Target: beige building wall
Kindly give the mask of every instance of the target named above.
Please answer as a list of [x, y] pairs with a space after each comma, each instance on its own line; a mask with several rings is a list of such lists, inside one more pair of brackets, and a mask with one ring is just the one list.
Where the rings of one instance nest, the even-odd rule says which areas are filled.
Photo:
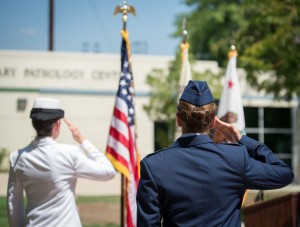
[[[120, 55], [96, 54], [53, 53], [37, 52], [25, 52], [5, 51], [0, 53], [0, 101], [1, 105], [0, 112], [0, 147], [5, 148], [10, 152], [27, 145], [35, 135], [29, 115], [34, 99], [38, 97], [52, 97], [61, 100], [62, 107], [65, 111], [65, 116], [79, 127], [84, 136], [90, 139], [101, 151], [105, 152], [106, 145], [120, 74]], [[135, 82], [136, 95], [135, 99], [137, 134], [137, 145], [141, 158], [154, 151], [153, 138], [154, 125], [143, 110], [143, 105], [147, 104], [149, 96], [149, 90], [144, 79], [154, 66], [160, 68], [167, 68], [170, 57], [141, 57], [134, 60], [133, 71]], [[84, 180], [78, 180], [78, 190], [82, 194], [120, 194], [120, 173], [114, 180], [109, 182], [95, 182]], [[61, 133], [57, 141], [67, 143], [75, 144], [67, 127], [63, 123]], [[17, 111], [17, 104], [19, 99], [26, 100], [26, 108], [22, 111]], [[8, 169], [8, 157], [4, 162], [4, 168]], [[6, 182], [1, 182], [0, 187], [6, 189]]]
[[[94, 54], [20, 51], [0, 51], [0, 142], [0, 147], [7, 148], [10, 152], [27, 145], [35, 135], [29, 116], [34, 99], [38, 97], [53, 97], [61, 100], [62, 107], [65, 111], [65, 116], [80, 128], [81, 132], [95, 144], [101, 151], [105, 152], [106, 144], [120, 73], [120, 54]], [[143, 110], [143, 105], [148, 104], [150, 89], [145, 81], [148, 74], [156, 67], [167, 71], [169, 64], [173, 57], [159, 56], [135, 55], [132, 59], [132, 66], [135, 84], [136, 95], [135, 99], [137, 131], [138, 136], [137, 145], [141, 158], [154, 151], [154, 124]], [[86, 180], [79, 180], [77, 190], [82, 194], [104, 195], [115, 194], [120, 194], [120, 173], [116, 178], [109, 182], [93, 182]], [[292, 106], [297, 106], [298, 102], [288, 103], [279, 103], [269, 99], [255, 99], [246, 97], [263, 97], [265, 94], [258, 94], [246, 83], [244, 70], [239, 70], [241, 89], [245, 97], [243, 101], [245, 106], [275, 106], [279, 105]], [[215, 72], [219, 71], [217, 63], [213, 61], [198, 61], [191, 67], [195, 71], [201, 72], [208, 70]], [[58, 142], [76, 144], [64, 123]], [[25, 110], [17, 111], [18, 100], [26, 100]], [[6, 182], [0, 182], [0, 192], [6, 188]], [[298, 158], [300, 145], [296, 145], [294, 151]], [[6, 158], [4, 168], [8, 168], [8, 160]], [[296, 133], [300, 131], [298, 122]]]

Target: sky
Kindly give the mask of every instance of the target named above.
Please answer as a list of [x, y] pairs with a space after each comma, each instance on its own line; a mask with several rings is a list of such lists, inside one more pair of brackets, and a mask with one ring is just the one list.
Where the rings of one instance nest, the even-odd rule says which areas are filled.
[[[85, 52], [120, 53], [121, 38], [120, 33], [122, 27], [122, 15], [120, 14], [114, 16], [113, 13], [116, 6], [124, 2], [121, 0], [56, 0], [54, 12], [54, 51], [67, 52]], [[170, 36], [176, 31], [175, 20], [177, 15], [188, 12], [190, 10], [183, 2], [183, 0], [131, 0], [125, 2], [129, 5], [133, 5], [136, 11], [136, 16], [129, 14], [127, 28], [132, 47], [132, 53], [138, 53], [152, 55], [174, 55], [179, 48], [180, 38], [174, 38]], [[49, 0], [0, 0], [0, 50], [20, 50], [47, 51], [49, 44]]]

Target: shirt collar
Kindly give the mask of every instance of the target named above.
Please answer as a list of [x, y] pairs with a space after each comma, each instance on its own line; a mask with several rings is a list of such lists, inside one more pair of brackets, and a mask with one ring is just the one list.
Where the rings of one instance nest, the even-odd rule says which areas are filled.
[[187, 137], [200, 135], [204, 135], [206, 134], [198, 133], [187, 133], [183, 134], [179, 137]]
[[205, 134], [195, 133], [186, 133], [188, 134], [184, 134], [177, 139], [171, 146], [172, 147], [187, 147], [194, 146], [205, 143], [213, 143], [213, 142], [209, 136], [210, 135]]
[[31, 144], [31, 145], [35, 147], [44, 146], [52, 144], [55, 144], [56, 143], [55, 140], [54, 141], [52, 137], [35, 137]]

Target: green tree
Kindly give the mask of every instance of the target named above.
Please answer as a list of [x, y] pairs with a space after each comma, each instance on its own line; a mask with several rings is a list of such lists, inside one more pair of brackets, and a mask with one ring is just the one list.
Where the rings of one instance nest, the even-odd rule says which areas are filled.
[[[172, 35], [177, 36], [181, 36], [182, 32], [182, 23], [184, 16], [187, 20], [188, 27], [188, 33], [187, 40], [190, 45], [190, 60], [193, 64], [193, 59], [206, 60], [217, 60], [220, 64], [225, 66], [228, 62], [227, 54], [233, 41], [233, 37], [238, 29], [243, 23], [239, 9], [240, 1], [232, 1], [227, 0], [223, 1], [199, 0], [187, 0], [184, 2], [195, 10], [185, 16], [185, 14], [179, 15], [176, 21], [178, 28], [177, 32]], [[147, 76], [147, 83], [152, 89], [152, 96], [148, 104], [144, 108], [152, 120], [163, 121], [169, 122], [170, 126], [175, 124], [175, 119], [176, 105], [178, 97], [178, 84], [181, 66], [180, 57], [178, 52], [174, 61], [170, 63], [169, 72], [163, 72], [160, 70], [155, 69]], [[215, 97], [219, 98], [222, 87], [220, 83], [220, 79], [224, 72], [222, 71], [217, 74], [210, 72], [199, 73], [193, 72], [193, 79], [206, 80], [209, 84]]]
[[178, 56], [174, 61], [170, 62], [168, 71], [164, 71], [160, 69], [153, 69], [151, 73], [147, 77], [146, 82], [152, 89], [152, 95], [149, 100], [149, 104], [144, 106], [144, 109], [152, 120], [158, 122], [163, 122], [167, 125], [162, 129], [158, 129], [157, 134], [158, 132], [157, 138], [160, 138], [155, 140], [155, 148], [161, 148], [165, 147], [173, 141], [173, 137], [169, 135], [174, 135], [175, 131], [175, 112], [177, 99], [178, 83], [180, 68], [180, 61]]
[[173, 35], [177, 36], [181, 34], [181, 22], [183, 17], [187, 18], [189, 34], [188, 36], [188, 40], [191, 46], [190, 52], [194, 55], [195, 59], [202, 60], [214, 60], [218, 62], [221, 67], [225, 68], [228, 61], [227, 54], [231, 45], [236, 43], [238, 51], [239, 49], [239, 40], [237, 40], [238, 33], [241, 27], [243, 27], [245, 23], [241, 10], [241, 5], [243, 1], [239, 0], [225, 0], [221, 1], [217, 0], [185, 0], [185, 3], [192, 8], [192, 11], [186, 15], [179, 15], [176, 21], [177, 27], [177, 32]]
[[[165, 72], [161, 69], [153, 69], [146, 79], [146, 83], [152, 88], [152, 93], [148, 105], [144, 105], [144, 109], [152, 120], [161, 121], [175, 121], [176, 106], [178, 101], [179, 87], [179, 81], [181, 65], [179, 54], [177, 56], [174, 60], [170, 62], [168, 70]], [[192, 78], [195, 80], [202, 80], [207, 81], [210, 86], [211, 84], [211, 90], [217, 100], [220, 96], [222, 88], [221, 84], [220, 79], [223, 75], [223, 70], [218, 73], [214, 73], [210, 71], [200, 72], [192, 72]], [[193, 64], [193, 62], [190, 63]]]
[[[225, 67], [227, 63], [227, 55], [228, 47], [235, 42], [240, 57], [237, 66], [242, 67], [246, 70], [248, 82], [255, 88], [274, 94], [275, 98], [280, 98], [291, 99], [294, 93], [300, 97], [300, 68], [298, 61], [300, 58], [300, 19], [299, 13], [300, 9], [300, 0], [227, 0], [223, 1], [213, 0], [185, 0], [186, 4], [192, 7], [192, 11], [187, 15], [190, 30], [189, 35], [189, 41], [192, 47], [191, 51], [197, 59], [217, 60], [221, 67]], [[175, 35], [179, 35], [181, 15], [177, 20], [178, 29]], [[268, 75], [268, 77], [263, 78], [261, 74]]]
[[[149, 104], [144, 105], [144, 109], [152, 120], [159, 122], [164, 122], [167, 126], [167, 130], [160, 130], [156, 133], [159, 133], [159, 140], [155, 141], [156, 147], [165, 147], [169, 144], [174, 140], [175, 129], [176, 107], [178, 101], [179, 87], [179, 82], [181, 66], [181, 61], [180, 56], [178, 51], [175, 60], [170, 62], [169, 67], [167, 71], [163, 71], [162, 69], [153, 69], [147, 77], [146, 82], [152, 89], [152, 94], [149, 100]], [[192, 72], [192, 78], [196, 80], [204, 80], [208, 82], [208, 84], [212, 85], [211, 89], [213, 94], [216, 98], [220, 97], [221, 87], [220, 79], [223, 74], [223, 71], [217, 74], [207, 71], [202, 73], [196, 72]], [[193, 59], [191, 57], [191, 64], [193, 63]]]
[[[247, 73], [247, 77], [249, 82], [260, 90], [264, 90], [269, 93], [273, 93], [276, 98], [280, 98], [291, 99], [294, 93], [300, 96], [300, 66], [299, 62], [300, 56], [300, 15], [299, 17], [300, 4], [300, 0], [263, 0], [259, 1], [253, 0], [245, 0], [243, 6], [243, 14], [246, 19], [246, 25], [240, 29], [239, 37], [242, 51], [240, 54], [240, 60]], [[262, 78], [261, 74], [269, 74], [269, 78]]]
[[152, 95], [150, 99], [149, 104], [144, 106], [144, 108], [152, 120], [161, 121], [167, 121], [175, 119], [175, 111], [177, 99], [178, 89], [178, 84], [180, 68], [180, 61], [178, 56], [174, 61], [170, 62], [168, 71], [164, 71], [160, 69], [153, 69], [151, 73], [147, 77], [146, 82], [152, 89]]
[[8, 153], [8, 150], [5, 148], [0, 148], [0, 170], [2, 170], [2, 168], [3, 162]]
[[[179, 15], [176, 20], [177, 30], [173, 35], [176, 36], [181, 36], [182, 30], [182, 23], [184, 16], [187, 20], [188, 24], [188, 35], [187, 40], [190, 45], [190, 55], [192, 59], [203, 60], [214, 60], [218, 62], [224, 70], [228, 62], [227, 55], [231, 44], [235, 44], [239, 53], [238, 67], [246, 68], [247, 78], [251, 85], [259, 90], [264, 90], [268, 93], [273, 93], [276, 98], [283, 98], [290, 99], [295, 93], [299, 98], [300, 94], [300, 64], [298, 64], [300, 57], [300, 21], [299, 16], [300, 4], [300, 0], [226, 0], [222, 1], [216, 0], [185, 0], [184, 3], [191, 7], [191, 11], [185, 15]], [[149, 104], [144, 107], [150, 117], [154, 120], [169, 122], [170, 126], [175, 124], [175, 111], [177, 99], [177, 90], [181, 64], [178, 53], [175, 61], [170, 64], [169, 72], [163, 72], [159, 70], [153, 70], [147, 78], [147, 82], [153, 90], [153, 95], [150, 100]], [[214, 96], [218, 98], [222, 88], [219, 79], [224, 74], [223, 70], [218, 75], [208, 72], [197, 74], [193, 73], [193, 79], [207, 80], [213, 91]], [[268, 75], [265, 80], [261, 75]]]

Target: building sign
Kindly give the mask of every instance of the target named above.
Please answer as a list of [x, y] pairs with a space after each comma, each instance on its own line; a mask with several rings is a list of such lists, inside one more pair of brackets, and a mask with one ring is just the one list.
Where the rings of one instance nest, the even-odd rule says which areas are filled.
[[0, 88], [41, 88], [90, 89], [111, 89], [116, 87], [120, 74], [119, 66], [120, 62], [117, 54], [114, 58], [105, 58], [96, 55], [87, 57], [83, 54], [78, 54], [77, 58], [72, 57], [75, 54], [41, 53], [21, 52], [21, 57], [19, 52], [18, 57], [12, 58], [10, 56], [0, 55]]

